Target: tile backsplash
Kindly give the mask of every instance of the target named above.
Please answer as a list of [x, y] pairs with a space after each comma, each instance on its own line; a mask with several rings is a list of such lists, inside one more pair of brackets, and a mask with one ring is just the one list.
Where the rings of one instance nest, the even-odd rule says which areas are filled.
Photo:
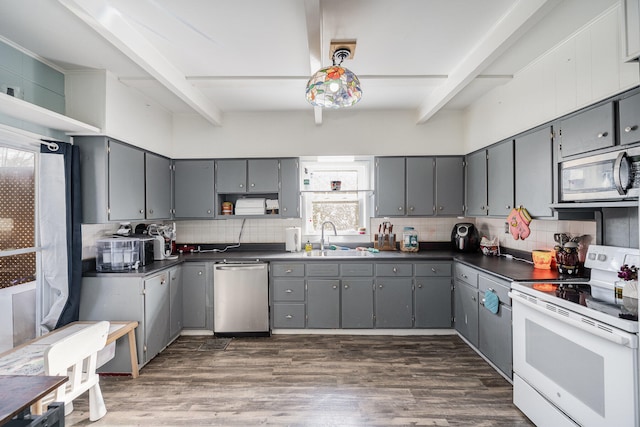
[[[552, 249], [555, 244], [553, 234], [561, 232], [572, 235], [588, 235], [587, 243], [596, 243], [596, 221], [577, 221], [533, 220], [530, 226], [532, 234], [525, 240], [514, 240], [511, 234], [504, 234], [505, 219], [497, 218], [460, 218], [454, 217], [432, 218], [419, 217], [415, 218], [394, 218], [388, 219], [394, 226], [394, 231], [399, 239], [405, 226], [415, 227], [420, 242], [450, 242], [451, 232], [455, 224], [461, 222], [475, 223], [479, 230], [481, 236], [493, 237], [499, 236], [500, 246], [529, 252], [535, 249]], [[205, 244], [210, 243], [237, 243], [242, 225], [242, 219], [176, 221], [177, 243]], [[246, 220], [240, 243], [284, 243], [286, 227], [301, 227], [302, 219], [250, 219]], [[113, 224], [82, 224], [83, 259], [94, 258], [96, 254], [96, 239], [115, 233], [119, 225]], [[385, 218], [371, 218], [368, 225], [368, 240], [372, 242], [379, 225]]]

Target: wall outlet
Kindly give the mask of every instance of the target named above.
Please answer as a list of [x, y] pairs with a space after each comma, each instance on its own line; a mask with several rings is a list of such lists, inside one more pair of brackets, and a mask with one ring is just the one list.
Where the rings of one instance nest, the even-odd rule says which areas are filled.
[[504, 233], [507, 234], [509, 233], [509, 224], [510, 223], [506, 222], [504, 224]]

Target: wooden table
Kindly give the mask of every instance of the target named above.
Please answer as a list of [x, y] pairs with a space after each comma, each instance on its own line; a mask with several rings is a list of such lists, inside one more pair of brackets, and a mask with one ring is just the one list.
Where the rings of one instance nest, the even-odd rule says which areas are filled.
[[[48, 346], [64, 337], [76, 332], [81, 329], [86, 325], [94, 324], [98, 322], [86, 321], [73, 322], [61, 328], [0, 354], [0, 375], [44, 375], [44, 353]], [[139, 373], [136, 348], [135, 329], [138, 325], [138, 321], [110, 321], [110, 325], [109, 334], [107, 338], [106, 345], [113, 343], [119, 338], [128, 335], [132, 373], [132, 378], [137, 378]]]
[[68, 381], [68, 377], [60, 376], [54, 376], [8, 375], [4, 376], [0, 374], [0, 425], [7, 423], [14, 417], [42, 399], [45, 396], [63, 384]]

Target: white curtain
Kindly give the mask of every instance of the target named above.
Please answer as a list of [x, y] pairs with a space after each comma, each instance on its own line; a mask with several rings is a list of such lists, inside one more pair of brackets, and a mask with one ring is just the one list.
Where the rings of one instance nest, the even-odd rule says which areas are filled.
[[39, 225], [40, 243], [42, 250], [41, 254], [42, 282], [40, 287], [41, 291], [42, 316], [41, 325], [43, 332], [53, 330], [56, 325], [68, 298], [69, 292], [68, 277], [67, 232], [64, 157], [60, 155], [48, 155], [45, 148], [40, 156], [39, 179]]

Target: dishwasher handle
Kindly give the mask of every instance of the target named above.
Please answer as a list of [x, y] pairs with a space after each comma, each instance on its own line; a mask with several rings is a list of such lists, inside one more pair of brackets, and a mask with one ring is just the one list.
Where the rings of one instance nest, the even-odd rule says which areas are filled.
[[247, 264], [245, 265], [219, 265], [215, 266], [215, 270], [233, 271], [246, 270], [262, 270], [266, 268], [266, 264]]

